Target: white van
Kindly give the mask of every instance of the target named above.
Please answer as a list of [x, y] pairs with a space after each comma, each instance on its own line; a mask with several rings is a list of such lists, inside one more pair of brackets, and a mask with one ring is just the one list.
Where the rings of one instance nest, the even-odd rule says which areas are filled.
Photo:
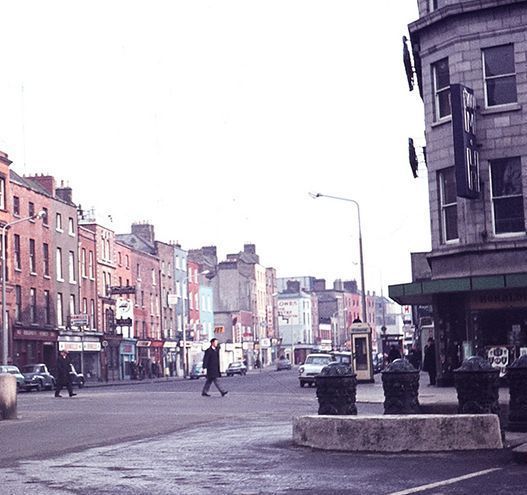
[[317, 353], [315, 354], [308, 354], [304, 362], [299, 369], [299, 374], [300, 386], [304, 387], [307, 382], [311, 388], [315, 383], [315, 376], [319, 374], [323, 368], [333, 361], [331, 354], [321, 353]]

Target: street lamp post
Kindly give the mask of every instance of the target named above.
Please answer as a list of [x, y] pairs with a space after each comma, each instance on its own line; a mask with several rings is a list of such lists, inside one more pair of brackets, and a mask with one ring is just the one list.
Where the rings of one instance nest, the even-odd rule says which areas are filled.
[[8, 365], [8, 319], [6, 313], [6, 280], [7, 276], [6, 257], [6, 239], [7, 229], [16, 224], [26, 221], [43, 218], [47, 212], [43, 210], [34, 215], [28, 216], [5, 224], [2, 228], [1, 236], [2, 250], [1, 262], [2, 264], [2, 289], [1, 293], [2, 303], [2, 331], [3, 337], [2, 360], [3, 365]]
[[357, 208], [358, 220], [359, 246], [360, 270], [361, 281], [362, 295], [362, 314], [363, 322], [367, 323], [366, 289], [365, 285], [364, 268], [363, 248], [362, 241], [361, 220], [359, 203], [353, 199], [333, 196], [327, 195], [320, 193], [309, 193], [311, 197], [315, 199], [321, 197], [343, 201], [350, 202], [354, 204]]

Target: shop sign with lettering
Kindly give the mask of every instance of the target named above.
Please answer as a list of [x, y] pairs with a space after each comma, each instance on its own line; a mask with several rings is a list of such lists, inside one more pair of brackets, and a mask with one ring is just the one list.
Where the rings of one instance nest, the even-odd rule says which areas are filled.
[[452, 112], [452, 122], [454, 157], [454, 161], [456, 177], [457, 196], [472, 199], [478, 198], [480, 193], [479, 168], [479, 154], [477, 148], [475, 129], [476, 102], [473, 90], [461, 84], [451, 84], [450, 89]]

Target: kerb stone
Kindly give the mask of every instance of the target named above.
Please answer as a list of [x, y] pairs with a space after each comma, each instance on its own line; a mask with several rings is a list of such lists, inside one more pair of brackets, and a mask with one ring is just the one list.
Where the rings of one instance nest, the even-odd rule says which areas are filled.
[[498, 449], [503, 448], [498, 415], [493, 414], [433, 415], [416, 414], [418, 415], [361, 416], [301, 416], [293, 419], [293, 442], [298, 445], [326, 450], [376, 452], [425, 452], [461, 450]]

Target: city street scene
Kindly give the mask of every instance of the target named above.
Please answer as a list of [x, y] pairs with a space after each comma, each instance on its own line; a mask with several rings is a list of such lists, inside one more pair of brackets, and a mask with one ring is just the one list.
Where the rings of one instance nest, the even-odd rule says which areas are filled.
[[411, 0], [364, 2], [304, 0], [189, 2], [122, 0], [84, 4], [62, 0], [7, 2], [1, 5], [3, 24], [0, 136], [0, 495], [289, 494], [426, 495], [524, 493], [527, 478], [527, 111], [527, 0]]

